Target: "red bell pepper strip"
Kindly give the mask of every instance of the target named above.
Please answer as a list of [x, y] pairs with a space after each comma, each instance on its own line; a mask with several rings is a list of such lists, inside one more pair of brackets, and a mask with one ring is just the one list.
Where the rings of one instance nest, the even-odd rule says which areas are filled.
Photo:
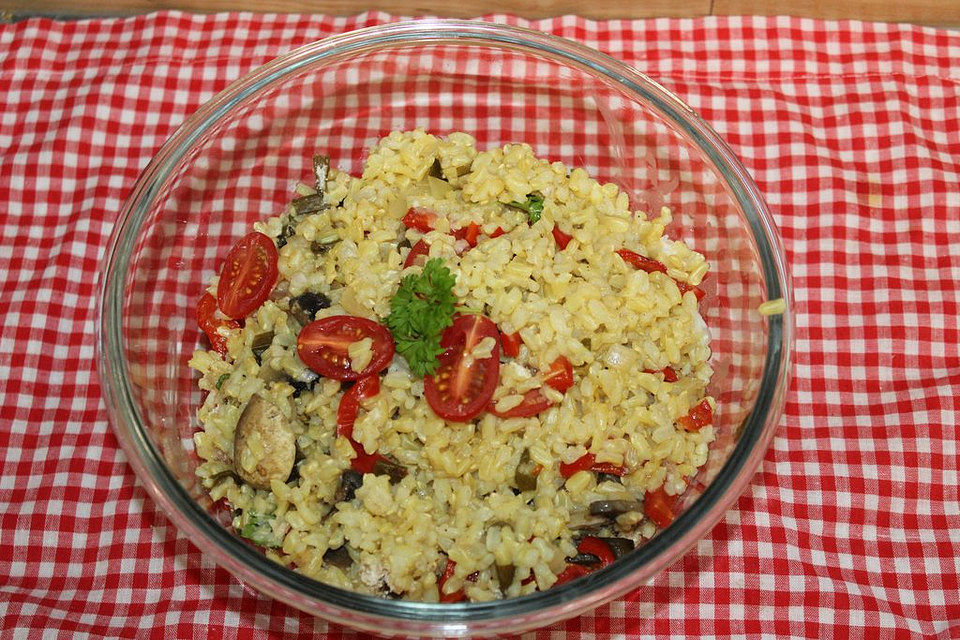
[[552, 234], [556, 243], [562, 251], [564, 250], [572, 239], [572, 235], [567, 234], [563, 232], [556, 226], [553, 227]]
[[689, 432], [694, 432], [698, 431], [703, 427], [712, 423], [712, 408], [707, 400], [703, 399], [700, 403], [691, 408], [687, 415], [677, 419], [677, 424]]
[[379, 375], [371, 375], [360, 379], [348, 390], [342, 396], [337, 413], [337, 435], [348, 439], [355, 450], [356, 456], [351, 462], [351, 467], [361, 473], [373, 473], [376, 462], [387, 459], [379, 454], [367, 454], [362, 446], [352, 438], [354, 424], [358, 416], [359, 406], [362, 401], [376, 396], [379, 392]]
[[504, 355], [511, 357], [519, 357], [520, 347], [523, 343], [522, 339], [520, 336], [519, 332], [511, 333], [505, 333], [501, 332], [501, 344]]
[[569, 360], [564, 356], [559, 356], [550, 366], [548, 373], [544, 378], [544, 383], [562, 393], [565, 392], [574, 385], [573, 368]]
[[612, 475], [622, 476], [626, 474], [628, 470], [626, 467], [614, 465], [611, 463], [597, 463], [595, 454], [587, 453], [571, 463], [560, 463], [559, 470], [562, 477], [568, 478], [580, 471], [590, 470], [599, 473], [604, 473]]
[[676, 501], [676, 496], [667, 495], [662, 486], [654, 491], [647, 491], [644, 498], [644, 514], [659, 527], [664, 529], [671, 524], [674, 518], [673, 506]]
[[626, 249], [621, 249], [616, 252], [622, 259], [636, 268], [644, 271], [648, 273], [652, 273], [656, 272], [667, 273], [667, 268], [663, 263]]

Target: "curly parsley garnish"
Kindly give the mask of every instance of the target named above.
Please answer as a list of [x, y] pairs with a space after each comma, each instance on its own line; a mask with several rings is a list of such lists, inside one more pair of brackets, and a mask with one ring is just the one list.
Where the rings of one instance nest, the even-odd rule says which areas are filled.
[[521, 210], [527, 213], [529, 222], [531, 225], [539, 221], [543, 211], [544, 200], [543, 196], [536, 192], [528, 194], [524, 202], [510, 202], [508, 206]]
[[405, 358], [414, 374], [420, 376], [432, 374], [436, 370], [438, 357], [443, 350], [440, 345], [441, 335], [444, 329], [452, 324], [457, 300], [452, 291], [456, 279], [440, 258], [433, 258], [426, 263], [420, 274], [411, 274], [402, 279], [398, 290], [390, 302], [391, 312], [384, 321], [394, 337], [397, 352]]

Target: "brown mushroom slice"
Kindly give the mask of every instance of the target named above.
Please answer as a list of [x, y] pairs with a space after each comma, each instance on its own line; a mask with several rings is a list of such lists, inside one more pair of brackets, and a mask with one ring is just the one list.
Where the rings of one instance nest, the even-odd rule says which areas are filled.
[[573, 531], [597, 531], [610, 525], [610, 520], [602, 516], [595, 516], [587, 514], [574, 514], [567, 526]]
[[522, 453], [515, 471], [514, 478], [514, 485], [521, 491], [530, 491], [537, 489], [538, 476], [536, 469], [536, 464], [532, 460], [529, 453], [529, 449], [525, 449]]
[[283, 482], [290, 476], [296, 457], [296, 448], [295, 435], [287, 420], [276, 406], [259, 395], [254, 395], [247, 404], [237, 423], [234, 439], [234, 467], [236, 472], [244, 482], [258, 489], [270, 490], [271, 480], [277, 479]]
[[329, 549], [324, 553], [323, 558], [324, 563], [337, 567], [343, 570], [347, 569], [354, 563], [345, 544], [335, 549]]
[[589, 507], [589, 511], [591, 515], [613, 518], [624, 513], [635, 511], [642, 511], [642, 506], [638, 501], [630, 500], [601, 500], [590, 503]]
[[621, 537], [601, 537], [600, 539], [606, 543], [617, 559], [631, 552], [635, 549], [635, 544], [633, 540]]
[[403, 480], [409, 471], [402, 465], [393, 460], [385, 457], [380, 457], [374, 464], [373, 473], [377, 475], [388, 475], [391, 484], [396, 484]]
[[497, 564], [495, 568], [498, 581], [501, 591], [505, 592], [512, 584], [515, 576], [516, 567], [512, 564], [502, 565]]

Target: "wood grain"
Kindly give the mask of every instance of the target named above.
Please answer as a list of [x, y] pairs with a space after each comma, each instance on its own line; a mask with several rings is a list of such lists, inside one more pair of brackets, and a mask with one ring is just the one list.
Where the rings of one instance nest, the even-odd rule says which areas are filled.
[[21, 15], [90, 16], [132, 14], [167, 9], [204, 13], [241, 10], [245, 11], [313, 13], [348, 15], [367, 10], [378, 10], [400, 15], [414, 16], [427, 14], [454, 17], [471, 17], [493, 13], [509, 13], [530, 18], [538, 18], [572, 14], [594, 19], [669, 17], [687, 17], [711, 15], [788, 15], [832, 19], [852, 19], [895, 22], [909, 22], [949, 27], [960, 27], [960, 0], [596, 0], [590, 3], [578, 0], [398, 0], [245, 0], [0, 0], [0, 14], [15, 18]]
[[353, 0], [0, 0], [0, 10], [7, 10], [14, 14], [32, 14], [95, 15], [141, 13], [165, 9], [174, 9], [200, 13], [209, 13], [240, 10], [245, 11], [295, 13], [321, 13], [331, 15], [350, 15], [369, 10], [377, 10], [405, 16], [432, 15], [464, 18], [496, 13], [508, 13], [528, 18], [539, 18], [570, 14], [574, 14], [593, 19], [702, 16], [710, 14], [711, 0], [598, 0], [592, 3], [579, 0], [456, 0]]
[[821, 0], [714, 0], [712, 13], [716, 15], [742, 15], [746, 14], [767, 15], [789, 15], [829, 19], [855, 19], [868, 21], [905, 22], [950, 27], [960, 26], [960, 0], [845, 0], [841, 1]]

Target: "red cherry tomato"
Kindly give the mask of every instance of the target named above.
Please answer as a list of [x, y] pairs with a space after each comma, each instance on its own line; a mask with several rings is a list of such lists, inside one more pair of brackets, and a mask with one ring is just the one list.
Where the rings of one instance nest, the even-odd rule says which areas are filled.
[[[306, 325], [300, 332], [297, 343], [298, 354], [305, 364], [321, 376], [339, 380], [355, 380], [380, 371], [388, 366], [394, 355], [395, 347], [393, 339], [388, 329], [368, 319], [354, 316], [330, 316]], [[357, 372], [352, 369], [348, 349], [351, 344], [365, 338], [372, 338], [373, 359], [362, 371]]]
[[562, 251], [564, 250], [572, 239], [572, 235], [567, 234], [563, 232], [556, 226], [553, 227], [552, 234], [556, 243]]
[[354, 449], [356, 456], [351, 462], [351, 467], [361, 473], [373, 473], [376, 462], [384, 458], [379, 454], [367, 454], [361, 445], [352, 438], [353, 428], [358, 415], [359, 407], [362, 401], [376, 396], [379, 392], [379, 377], [375, 374], [360, 379], [348, 390], [342, 395], [337, 412], [337, 435], [348, 439]]
[[671, 524], [674, 518], [673, 506], [676, 501], [676, 496], [667, 495], [662, 486], [654, 491], [647, 491], [644, 498], [644, 514], [660, 528], [665, 528]]
[[678, 425], [690, 432], [694, 432], [698, 431], [703, 427], [712, 423], [712, 409], [708, 401], [705, 399], [690, 409], [686, 416], [680, 417], [677, 421]]
[[407, 213], [403, 216], [402, 221], [408, 228], [413, 228], [423, 233], [426, 233], [433, 230], [438, 215], [424, 208], [410, 208]]
[[492, 404], [488, 411], [501, 418], [526, 417], [534, 416], [551, 407], [552, 403], [544, 395], [539, 389], [533, 389], [524, 394], [522, 402], [517, 406], [502, 412], [497, 411]]
[[646, 373], [652, 373], [650, 374], [662, 373], [664, 377], [664, 381], [672, 383], [678, 381], [678, 377], [675, 371], [672, 367], [666, 367], [658, 371], [658, 370], [647, 369], [643, 371]]
[[[445, 330], [441, 338], [441, 346], [444, 350], [438, 358], [439, 365], [435, 373], [425, 377], [425, 397], [436, 415], [446, 420], [457, 422], [467, 422], [483, 412], [489, 403], [497, 384], [499, 372], [499, 333], [492, 320], [480, 315], [461, 315], [455, 319], [453, 324]], [[490, 357], [469, 361], [466, 356], [485, 337], [493, 337], [495, 342]]]
[[662, 263], [626, 249], [620, 249], [615, 252], [624, 260], [636, 268], [647, 272], [648, 273], [659, 272], [666, 273], [668, 268]]
[[199, 327], [206, 335], [213, 350], [222, 355], [227, 355], [226, 338], [217, 331], [221, 327], [232, 329], [241, 327], [243, 323], [230, 319], [224, 319], [216, 317], [217, 305], [216, 299], [210, 293], [205, 293], [198, 302], [196, 310], [196, 320]]
[[428, 256], [430, 247], [422, 238], [412, 247], [405, 260], [403, 267], [405, 269], [415, 264], [422, 264], [426, 261], [418, 261], [418, 258], [422, 256]]
[[454, 238], [465, 240], [471, 248], [476, 247], [481, 230], [481, 228], [477, 223], [471, 222], [465, 227], [451, 231]]
[[501, 333], [501, 341], [504, 355], [515, 358], [519, 356], [520, 348], [523, 342], [518, 331], [514, 333]]
[[544, 383], [562, 393], [565, 392], [574, 385], [573, 368], [569, 360], [564, 356], [559, 356], [551, 365], [544, 379]]
[[278, 275], [277, 267], [278, 255], [276, 247], [270, 238], [260, 232], [251, 232], [242, 238], [228, 253], [220, 275], [217, 292], [217, 299], [220, 309], [226, 316], [236, 319], [244, 318], [258, 308], [268, 297], [276, 282]]
[[506, 231], [501, 227], [498, 226], [490, 235], [489, 237], [492, 238], [496, 238], [505, 235]]

